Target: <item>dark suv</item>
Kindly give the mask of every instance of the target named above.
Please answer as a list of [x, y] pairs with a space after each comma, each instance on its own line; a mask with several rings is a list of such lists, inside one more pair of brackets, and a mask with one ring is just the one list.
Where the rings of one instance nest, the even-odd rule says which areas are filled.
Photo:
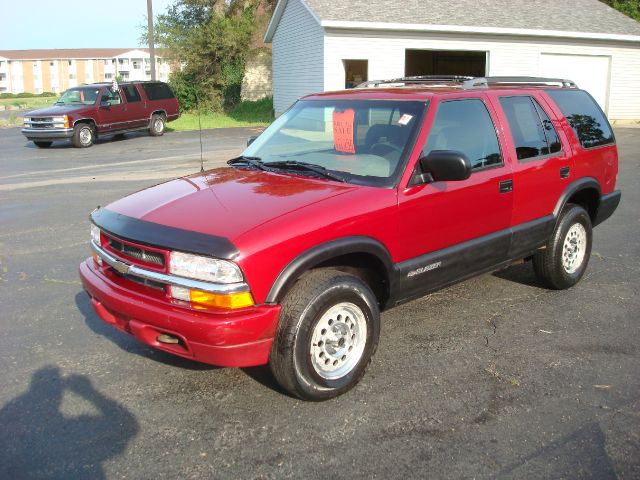
[[565, 289], [578, 283], [587, 268], [592, 244], [592, 227], [609, 218], [622, 198], [616, 187], [618, 156], [614, 136], [606, 117], [590, 95], [564, 80], [521, 78], [452, 78], [414, 78], [372, 83], [364, 88], [306, 96], [281, 116], [226, 167], [202, 172], [143, 190], [91, 213], [92, 256], [80, 265], [80, 276], [101, 319], [147, 344], [173, 354], [216, 365], [242, 367], [269, 363], [276, 380], [293, 395], [320, 401], [343, 393], [359, 381], [376, 348], [380, 330], [380, 312], [454, 283], [523, 260], [531, 260], [537, 276], [552, 289]]
[[54, 140], [70, 139], [75, 147], [83, 148], [91, 146], [96, 138], [139, 130], [148, 130], [153, 137], [163, 135], [166, 123], [180, 117], [179, 103], [171, 89], [167, 84], [160, 82], [131, 82], [118, 84], [114, 82], [85, 85], [72, 88], [64, 92], [52, 107], [32, 111], [25, 114], [22, 134], [41, 148], [48, 148]]

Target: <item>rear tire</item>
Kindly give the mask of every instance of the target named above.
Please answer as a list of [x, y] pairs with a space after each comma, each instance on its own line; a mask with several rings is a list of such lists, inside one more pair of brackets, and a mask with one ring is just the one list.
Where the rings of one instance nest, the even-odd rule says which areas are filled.
[[73, 145], [78, 148], [86, 148], [92, 146], [94, 141], [94, 129], [92, 125], [88, 123], [81, 123], [75, 125], [72, 140]]
[[279, 323], [271, 350], [270, 367], [278, 383], [291, 394], [302, 399], [317, 401], [330, 399], [346, 392], [359, 382], [376, 349], [379, 337], [380, 323], [378, 303], [371, 289], [358, 277], [335, 270], [319, 270], [311, 272], [298, 281], [284, 299]]
[[562, 212], [552, 235], [544, 250], [537, 252], [533, 258], [533, 266], [537, 277], [547, 286], [554, 289], [565, 289], [576, 285], [582, 277], [587, 267], [590, 256], [592, 244], [592, 225], [589, 215], [585, 209], [578, 205], [568, 204]]
[[163, 115], [159, 114], [154, 114], [151, 119], [149, 131], [152, 136], [161, 136], [164, 134], [166, 121]]
[[42, 148], [49, 148], [52, 144], [54, 142], [50, 141], [34, 141], [34, 143], [37, 147]]

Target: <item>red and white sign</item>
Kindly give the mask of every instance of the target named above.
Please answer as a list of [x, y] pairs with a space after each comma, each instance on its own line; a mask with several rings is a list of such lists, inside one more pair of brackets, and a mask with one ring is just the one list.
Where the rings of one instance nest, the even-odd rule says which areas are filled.
[[355, 113], [353, 109], [347, 109], [341, 112], [334, 109], [333, 116], [333, 134], [335, 150], [339, 152], [355, 154], [354, 135], [354, 125]]

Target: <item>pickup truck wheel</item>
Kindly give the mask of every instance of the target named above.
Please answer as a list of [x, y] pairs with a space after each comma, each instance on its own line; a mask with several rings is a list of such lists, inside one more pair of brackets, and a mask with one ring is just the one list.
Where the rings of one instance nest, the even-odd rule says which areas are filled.
[[317, 401], [324, 400], [340, 395], [355, 386], [363, 375], [377, 346], [380, 328], [379, 310], [376, 298], [369, 287], [356, 276], [335, 270], [317, 270], [302, 278], [291, 290], [282, 303], [282, 310], [278, 327], [271, 351], [270, 367], [278, 383], [291, 394], [303, 399]]
[[75, 125], [72, 140], [73, 145], [78, 148], [86, 148], [92, 146], [94, 141], [94, 130], [92, 125], [87, 123], [80, 123]]
[[151, 119], [151, 122], [149, 131], [152, 136], [163, 136], [165, 129], [165, 119], [163, 115], [158, 114], [154, 114]]
[[570, 204], [563, 211], [552, 235], [545, 249], [538, 252], [533, 259], [534, 270], [538, 278], [551, 288], [556, 289], [565, 289], [573, 286], [579, 282], [585, 271], [590, 257], [592, 242], [592, 227], [590, 218], [585, 209], [578, 205]]
[[54, 142], [50, 141], [34, 141], [34, 143], [37, 147], [42, 148], [49, 148], [52, 144]]

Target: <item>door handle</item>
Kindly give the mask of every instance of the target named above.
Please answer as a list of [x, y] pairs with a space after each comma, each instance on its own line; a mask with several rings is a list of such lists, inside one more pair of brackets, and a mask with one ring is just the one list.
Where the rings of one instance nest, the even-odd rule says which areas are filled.
[[566, 166], [561, 168], [560, 169], [560, 178], [565, 179], [563, 178], [568, 178], [570, 175], [570, 167]]
[[514, 180], [510, 179], [508, 180], [500, 181], [499, 186], [499, 192], [502, 193], [508, 193], [513, 191], [513, 181]]

